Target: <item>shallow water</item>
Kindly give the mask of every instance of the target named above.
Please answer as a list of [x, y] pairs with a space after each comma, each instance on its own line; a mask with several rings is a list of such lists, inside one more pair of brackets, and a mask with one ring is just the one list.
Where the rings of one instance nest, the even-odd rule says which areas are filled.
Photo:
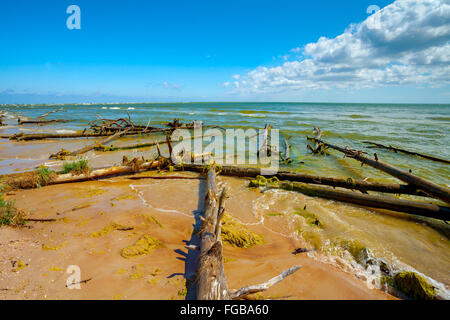
[[[358, 178], [363, 179], [369, 177], [377, 181], [396, 181], [396, 179], [366, 166], [361, 167], [360, 163], [333, 151], [327, 156], [315, 156], [310, 154], [306, 147], [306, 135], [312, 135], [313, 126], [319, 126], [323, 132], [323, 139], [334, 144], [363, 150], [372, 155], [375, 151], [381, 160], [443, 185], [450, 186], [450, 167], [445, 164], [398, 153], [377, 149], [367, 149], [362, 142], [366, 140], [450, 159], [450, 105], [396, 105], [350, 104], [250, 103], [179, 103], [172, 104], [82, 105], [64, 106], [65, 112], [51, 114], [49, 118], [61, 118], [75, 120], [70, 123], [38, 127], [22, 126], [21, 130], [41, 132], [83, 129], [98, 113], [107, 118], [128, 117], [127, 111], [135, 123], [145, 125], [150, 117], [153, 125], [162, 125], [175, 116], [185, 123], [200, 119], [206, 125], [216, 125], [225, 128], [262, 128], [267, 124], [280, 129], [293, 146], [292, 156], [305, 164], [295, 163], [285, 168], [320, 175]], [[305, 196], [285, 191], [268, 190], [263, 193], [248, 190], [245, 183], [239, 180], [227, 180], [233, 194], [242, 194], [243, 202], [248, 201], [248, 223], [260, 223], [281, 237], [291, 237], [303, 240], [306, 246], [315, 247], [319, 250], [308, 254], [318, 259], [338, 265], [367, 279], [368, 286], [378, 286], [379, 270], [365, 269], [344, 250], [342, 243], [349, 240], [354, 240], [371, 251], [374, 256], [383, 259], [396, 270], [406, 269], [415, 270], [445, 285], [450, 286], [450, 230], [447, 224], [433, 220], [416, 218], [381, 210], [373, 210]], [[3, 173], [11, 167], [11, 163], [23, 163], [17, 168], [34, 165], [33, 160], [48, 161], [46, 157], [50, 148], [54, 152], [62, 147], [58, 144], [35, 143], [32, 150], [18, 144], [0, 150], [0, 165]], [[57, 108], [57, 106], [10, 106], [3, 109], [11, 116], [18, 112], [22, 116], [33, 118]], [[120, 162], [123, 153], [109, 154], [107, 159], [92, 151], [88, 156], [99, 166], [114, 162]], [[310, 225], [301, 214], [306, 204], [307, 211], [313, 213], [321, 223], [320, 227]], [[2, 134], [17, 132], [16, 120], [12, 118], [7, 120], [11, 126], [1, 129]], [[116, 144], [128, 144], [133, 138], [128, 138]], [[150, 150], [144, 150], [133, 155], [146, 155]], [[237, 208], [243, 220], [242, 208]], [[73, 147], [81, 143], [72, 141]], [[257, 192], [249, 197], [249, 192]]]

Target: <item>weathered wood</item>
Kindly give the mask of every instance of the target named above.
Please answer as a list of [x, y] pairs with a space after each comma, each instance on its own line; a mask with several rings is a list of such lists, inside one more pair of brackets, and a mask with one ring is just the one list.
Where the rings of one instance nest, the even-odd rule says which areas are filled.
[[259, 150], [258, 149], [258, 154], [263, 155], [269, 155], [270, 154], [269, 137], [269, 133], [271, 129], [271, 126], [266, 124], [265, 129], [264, 127], [264, 132], [262, 135], [263, 142]]
[[[429, 196], [413, 186], [390, 183], [386, 183], [368, 182], [360, 180], [338, 178], [317, 176], [305, 174], [296, 173], [288, 171], [279, 171], [277, 174], [269, 176], [264, 176], [267, 178], [275, 177], [280, 180], [299, 182], [337, 187], [348, 189], [363, 191], [371, 191], [395, 194], [403, 194], [423, 196]], [[251, 168], [232, 166], [222, 166], [219, 173], [220, 175], [240, 177], [250, 177], [254, 178], [261, 175], [261, 169], [257, 168]], [[203, 172], [205, 166], [194, 164], [183, 164], [182, 169], [183, 170], [198, 172]]]
[[207, 172], [206, 192], [203, 223], [200, 232], [201, 239], [200, 248], [196, 247], [189, 247], [188, 250], [200, 250], [199, 267], [197, 277], [197, 300], [221, 300], [238, 299], [253, 293], [267, 290], [270, 287], [278, 283], [291, 274], [300, 269], [300, 266], [295, 266], [285, 271], [281, 274], [260, 285], [243, 288], [232, 292], [228, 291], [223, 264], [221, 233], [221, 223], [225, 210], [225, 205], [226, 193], [225, 188], [219, 196], [216, 184], [216, 174], [214, 166]]
[[72, 121], [72, 120], [57, 119], [47, 120], [23, 120], [19, 118], [18, 121], [18, 125], [29, 124], [36, 124], [41, 125], [55, 123], [66, 123]]
[[[85, 129], [83, 132], [62, 134], [48, 133], [26, 134], [22, 133], [11, 135], [4, 135], [0, 136], [1, 138], [20, 141], [40, 140], [51, 139], [60, 139], [77, 138], [100, 137], [110, 136], [121, 130], [110, 130], [114, 132], [103, 132], [87, 133]], [[171, 132], [172, 129], [160, 128], [152, 128], [145, 130], [131, 130], [126, 133], [126, 135], [138, 135], [156, 133], [160, 132], [164, 133], [167, 132]]]
[[450, 208], [429, 203], [424, 203], [415, 201], [405, 200], [375, 195], [369, 195], [346, 191], [336, 190], [330, 188], [314, 186], [310, 186], [306, 184], [300, 183], [281, 182], [268, 187], [273, 188], [280, 188], [285, 190], [296, 191], [304, 194], [310, 196], [320, 197], [364, 206], [374, 208], [386, 209], [394, 211], [423, 216], [442, 220], [446, 221], [450, 220]]
[[216, 178], [215, 168], [214, 166], [208, 170], [206, 185], [206, 195], [204, 205], [204, 221], [201, 230], [200, 254], [198, 274], [197, 275], [197, 300], [228, 300], [229, 296], [223, 266], [222, 243], [219, 239], [220, 235], [216, 234], [218, 215], [219, 215], [219, 196], [216, 184]]
[[51, 114], [54, 113], [59, 112], [63, 110], [63, 107], [59, 108], [59, 109], [48, 112], [38, 117], [38, 119], [46, 117]]
[[285, 148], [285, 152], [283, 158], [284, 161], [289, 161], [290, 159], [290, 146], [284, 134], [283, 136]]
[[419, 177], [388, 164], [365, 156], [360, 152], [348, 148], [344, 148], [330, 144], [318, 139], [307, 137], [308, 140], [316, 141], [328, 147], [343, 153], [347, 156], [373, 167], [391, 175], [403, 181], [413, 185], [429, 195], [444, 201], [450, 204], [450, 189], [436, 184], [423, 178]]
[[83, 154], [97, 147], [98, 146], [103, 145], [126, 134], [130, 129], [125, 129], [125, 130], [118, 132], [111, 136], [110, 136], [103, 140], [87, 146], [80, 149], [71, 153], [70, 155], [72, 156], [76, 156], [82, 154]]
[[167, 159], [161, 158], [156, 160], [140, 163], [137, 165], [132, 165], [136, 163], [130, 160], [130, 165], [124, 165], [120, 166], [94, 170], [86, 174], [74, 175], [72, 173], [62, 174], [58, 175], [48, 183], [49, 185], [66, 183], [77, 182], [92, 180], [114, 176], [121, 175], [130, 174], [135, 173], [166, 166], [168, 164]]
[[401, 152], [406, 154], [420, 157], [439, 162], [450, 164], [450, 160], [448, 160], [440, 158], [434, 156], [426, 155], [421, 153], [410, 151], [403, 149], [391, 146], [391, 145], [387, 146], [382, 144], [368, 141], [363, 141], [363, 143], [373, 145], [368, 147], [369, 148], [378, 148], [390, 150], [396, 152]]
[[233, 300], [239, 299], [249, 295], [252, 294], [268, 290], [270, 287], [280, 282], [290, 275], [294, 273], [302, 267], [300, 266], [294, 266], [284, 271], [279, 275], [261, 284], [252, 286], [245, 287], [231, 293], [230, 296]]
[[[102, 150], [102, 146], [100, 145], [95, 148], [101, 151], [113, 151], [124, 150], [137, 149], [151, 147], [164, 144], [167, 144], [168, 142], [167, 138], [163, 139], [165, 140], [160, 140], [158, 141], [145, 143], [141, 144], [137, 144], [125, 146], [112, 147], [110, 150]], [[217, 136], [217, 134], [210, 134], [212, 135], [192, 136], [188, 139], [191, 140], [202, 138], [205, 137]], [[169, 140], [174, 143], [178, 142], [179, 141], [173, 140]], [[157, 154], [161, 155], [160, 150], [159, 148], [159, 153]]]
[[[98, 179], [109, 178], [109, 177], [136, 173], [159, 168], [163, 168], [169, 164], [168, 160], [161, 157], [153, 161], [149, 161], [145, 162], [134, 159], [126, 164], [125, 165], [105, 168], [96, 169], [86, 173], [78, 174], [68, 173], [64, 174], [52, 173], [46, 181], [42, 181], [38, 183], [42, 186], [85, 181]], [[33, 172], [13, 173], [15, 174], [1, 175], [0, 178], [5, 189], [5, 190], [9, 191], [17, 189], [28, 189], [35, 188], [39, 185], [37, 184], [39, 178], [36, 172], [32, 171]]]

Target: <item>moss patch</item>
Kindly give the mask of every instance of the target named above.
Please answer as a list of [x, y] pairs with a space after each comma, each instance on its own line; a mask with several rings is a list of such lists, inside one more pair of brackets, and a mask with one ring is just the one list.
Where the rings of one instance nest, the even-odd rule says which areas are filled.
[[369, 249], [364, 245], [358, 241], [354, 240], [345, 240], [340, 242], [340, 246], [344, 249], [348, 251], [358, 263], [364, 266], [366, 266], [372, 255]]
[[292, 214], [298, 215], [303, 217], [308, 225], [312, 226], [316, 226], [322, 228], [324, 227], [323, 221], [322, 223], [315, 214], [307, 210], [298, 209]]
[[154, 250], [162, 247], [163, 246], [162, 242], [148, 235], [145, 235], [138, 240], [137, 240], [135, 244], [122, 249], [121, 252], [122, 257], [126, 258], [130, 258], [143, 255], [149, 254]]
[[98, 232], [94, 232], [89, 235], [89, 237], [94, 238], [104, 236], [115, 230], [124, 229], [129, 229], [129, 227], [123, 226], [119, 224], [115, 223], [111, 223], [111, 224], [105, 227], [99, 231]]
[[264, 187], [270, 185], [276, 185], [279, 181], [279, 179], [275, 177], [274, 177], [267, 179], [266, 177], [262, 176], [257, 176], [256, 179], [250, 181], [249, 187], [253, 188], [260, 187]]
[[125, 194], [120, 196], [119, 196], [115, 198], [111, 199], [112, 200], [120, 201], [125, 200], [134, 200], [138, 198], [136, 195], [132, 194]]
[[428, 283], [426, 279], [420, 275], [415, 272], [403, 271], [394, 275], [394, 282], [397, 289], [398, 289], [409, 297], [414, 299], [425, 300], [433, 300], [436, 294], [435, 287]]
[[16, 272], [25, 268], [29, 266], [29, 264], [27, 264], [19, 260], [19, 262], [18, 260], [16, 266], [13, 270], [12, 268], [12, 272]]
[[62, 148], [59, 152], [50, 156], [51, 159], [64, 160], [65, 160], [69, 158], [71, 154], [71, 152], [63, 148]]
[[269, 214], [265, 214], [265, 216], [272, 217], [280, 216], [284, 216], [286, 214], [282, 213], [267, 213]]
[[229, 215], [225, 214], [225, 215], [222, 221], [222, 240], [227, 243], [233, 246], [241, 248], [249, 248], [254, 246], [264, 244], [264, 237], [261, 235], [255, 233], [248, 229], [242, 224], [237, 221]]
[[56, 251], [61, 248], [65, 246], [67, 243], [68, 242], [63, 242], [63, 243], [59, 245], [51, 246], [44, 244], [42, 246], [42, 250], [45, 251]]
[[157, 224], [160, 228], [164, 228], [164, 227], [154, 215], [142, 214], [143, 219], [149, 222]]

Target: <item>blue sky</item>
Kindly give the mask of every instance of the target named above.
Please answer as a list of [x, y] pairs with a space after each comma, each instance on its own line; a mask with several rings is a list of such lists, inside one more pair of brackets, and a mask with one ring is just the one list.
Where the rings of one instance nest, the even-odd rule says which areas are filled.
[[[443, 52], [437, 60], [448, 68], [450, 33], [445, 33], [437, 40], [431, 37], [417, 44], [417, 48], [404, 48], [404, 39], [414, 40], [414, 34], [399, 33], [395, 41], [386, 43], [399, 50], [374, 50], [375, 45], [386, 46], [378, 31], [376, 39], [363, 28], [345, 34], [352, 24], [364, 22], [368, 17], [367, 8], [374, 4], [383, 9], [394, 1], [374, 0], [336, 1], [264, 0], [214, 1], [183, 0], [177, 1], [132, 0], [124, 1], [77, 0], [69, 1], [1, 0], [0, 8], [0, 103], [30, 103], [168, 101], [319, 101], [342, 102], [415, 102], [450, 103], [450, 91], [446, 75], [432, 73], [434, 62], [418, 63], [411, 55], [427, 55], [425, 50], [436, 47]], [[384, 10], [381, 20], [383, 29], [396, 30], [403, 20], [418, 12], [417, 23], [407, 30], [422, 30], [430, 17], [422, 13], [415, 0], [397, 0], [404, 3], [404, 8]], [[70, 30], [66, 27], [67, 7], [74, 4], [81, 8], [81, 30]], [[363, 45], [351, 51], [351, 62], [343, 62], [342, 55], [326, 51], [338, 43], [346, 52], [362, 39]], [[440, 17], [444, 26], [450, 24], [447, 10], [442, 10], [443, 4], [433, 12]], [[312, 77], [306, 66], [310, 60], [315, 75], [325, 73], [333, 76], [334, 80]], [[331, 66], [341, 66], [346, 73], [334, 74]], [[353, 61], [359, 61], [358, 70], [347, 71]], [[328, 39], [325, 49], [318, 41], [321, 37]], [[373, 81], [362, 74], [377, 75], [377, 80]], [[376, 67], [366, 65], [370, 61], [380, 61]], [[399, 65], [405, 66], [402, 70], [391, 68]], [[372, 48], [371, 55], [367, 55], [366, 47]], [[348, 39], [348, 43], [342, 44], [341, 38]], [[362, 55], [354, 55], [359, 49]]]

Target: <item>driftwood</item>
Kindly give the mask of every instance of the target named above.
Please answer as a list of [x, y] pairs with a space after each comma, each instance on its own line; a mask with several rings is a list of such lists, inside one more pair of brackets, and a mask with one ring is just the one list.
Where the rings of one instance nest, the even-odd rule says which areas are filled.
[[160, 180], [172, 180], [170, 179], [177, 180], [203, 180], [206, 178], [200, 177], [180, 176], [135, 176], [137, 177], [131, 176], [133, 177], [128, 177], [128, 179], [135, 180], [151, 179]]
[[378, 169], [395, 177], [402, 181], [406, 182], [415, 186], [419, 189], [428, 194], [447, 203], [450, 203], [450, 189], [436, 184], [430, 181], [399, 169], [391, 165], [382, 162], [377, 159], [372, 159], [365, 156], [360, 151], [349, 149], [348, 147], [344, 148], [330, 144], [318, 139], [309, 137], [306, 139], [318, 142], [327, 147], [343, 153], [348, 157], [354, 158], [362, 163]]
[[46, 181], [39, 181], [38, 175], [34, 172], [28, 172], [5, 175], [0, 176], [0, 178], [5, 188], [5, 190], [26, 189], [36, 188], [38, 185], [42, 186], [85, 181], [108, 178], [114, 176], [133, 174], [149, 170], [166, 167], [170, 162], [166, 159], [161, 157], [152, 161], [144, 161], [136, 158], [123, 164], [124, 165], [97, 169], [79, 174], [68, 173], [64, 174], [52, 173]]
[[64, 174], [60, 174], [49, 182], [49, 184], [57, 184], [73, 182], [78, 182], [92, 180], [114, 176], [134, 173], [166, 166], [168, 162], [165, 158], [161, 158], [153, 161], [144, 162], [140, 163], [137, 161], [130, 161], [129, 165], [124, 165], [120, 166], [101, 169], [98, 169], [85, 174], [76, 175], [72, 175], [71, 173]]
[[302, 267], [300, 266], [295, 266], [283, 272], [279, 275], [262, 284], [246, 287], [240, 289], [230, 294], [231, 299], [238, 299], [243, 298], [249, 295], [250, 294], [256, 293], [268, 290], [270, 287], [280, 282], [290, 275], [294, 273]]
[[52, 219], [54, 218], [48, 219], [40, 219], [30, 218], [26, 218], [28, 219], [23, 219], [24, 221], [31, 222], [55, 222], [58, 220], [56, 219]]
[[371, 145], [373, 145], [368, 147], [369, 148], [380, 148], [390, 150], [396, 152], [401, 152], [406, 154], [420, 157], [439, 162], [450, 164], [450, 161], [445, 159], [440, 158], [433, 156], [423, 154], [416, 152], [410, 151], [403, 149], [391, 146], [391, 145], [387, 146], [378, 143], [367, 141], [363, 141], [363, 143]]
[[59, 108], [59, 109], [48, 112], [38, 117], [38, 119], [46, 117], [51, 114], [54, 113], [59, 112], [63, 110], [63, 107]]
[[[105, 152], [109, 151], [128, 150], [133, 149], [137, 149], [151, 147], [168, 143], [167, 137], [166, 139], [162, 140], [140, 144], [129, 145], [127, 146], [107, 147], [103, 146], [103, 143], [99, 144], [95, 148], [96, 150]], [[211, 134], [209, 135], [195, 136], [191, 136], [188, 140], [200, 139], [198, 138], [217, 136], [217, 134]], [[172, 140], [170, 141], [174, 143], [179, 142], [176, 140]]]
[[53, 123], [66, 123], [72, 121], [70, 120], [59, 119], [47, 120], [23, 120], [19, 118], [18, 119], [18, 125], [29, 124], [36, 124], [41, 125]]
[[[224, 215], [224, 204], [226, 196], [224, 188], [219, 197], [215, 179], [216, 175], [214, 166], [207, 172], [206, 193], [203, 224], [200, 233], [201, 237], [199, 267], [197, 275], [197, 300], [222, 300], [239, 299], [253, 293], [264, 291], [298, 270], [300, 266], [293, 267], [274, 278], [260, 285], [243, 288], [239, 290], [230, 292], [227, 287], [223, 264], [221, 233], [221, 221]], [[191, 250], [196, 248], [189, 247]]]
[[222, 195], [219, 197], [215, 179], [215, 168], [213, 167], [208, 171], [206, 185], [206, 192], [204, 208], [204, 220], [200, 232], [201, 237], [200, 250], [199, 267], [197, 277], [197, 300], [226, 300], [230, 299], [227, 286], [224, 272], [222, 250], [222, 242], [220, 238], [220, 228], [218, 231], [216, 226], [220, 226], [220, 221], [224, 213], [225, 190], [222, 191]]
[[314, 127], [314, 128], [313, 132], [316, 133], [316, 138], [317, 140], [315, 141], [314, 147], [312, 147], [309, 145], [307, 145], [307, 147], [311, 152], [315, 154], [324, 153], [325, 150], [323, 149], [321, 144], [317, 142], [318, 139], [319, 140], [320, 140], [322, 136], [322, 133], [319, 127]]
[[373, 208], [377, 208], [429, 217], [446, 221], [450, 220], [450, 208], [429, 203], [423, 203], [415, 201], [405, 200], [375, 195], [358, 194], [358, 193], [333, 189], [324, 187], [312, 186], [301, 183], [280, 182], [268, 187], [273, 188], [278, 188], [286, 190], [295, 191], [302, 193], [309, 196], [313, 196], [355, 204]]
[[289, 162], [290, 160], [290, 145], [285, 135], [283, 135], [284, 144], [285, 150], [284, 154], [282, 156], [282, 160], [285, 162]]
[[[326, 177], [317, 176], [305, 174], [296, 173], [288, 171], [280, 171], [276, 174], [271, 176], [266, 176], [267, 178], [271, 178], [275, 177], [279, 180], [283, 180], [330, 186], [362, 191], [372, 191], [395, 194], [403, 194], [425, 196], [429, 196], [413, 186], [390, 183], [373, 183], [360, 180]], [[240, 177], [248, 177], [255, 178], [261, 175], [261, 169], [257, 168], [251, 168], [232, 166], [222, 166], [219, 173], [220, 175]], [[204, 166], [195, 164], [183, 164], [181, 168], [182, 170], [198, 172], [204, 172]]]
[[123, 131], [118, 132], [111, 136], [99, 142], [92, 144], [73, 152], [71, 152], [70, 156], [76, 156], [87, 152], [101, 145], [103, 145], [126, 134], [130, 129], [126, 129]]
[[75, 285], [83, 284], [88, 282], [92, 280], [92, 278], [89, 278], [89, 279], [78, 281], [80, 282], [75, 282], [70, 284], [66, 284], [66, 287], [69, 287]]
[[[85, 129], [83, 132], [74, 133], [58, 134], [48, 133], [26, 134], [22, 133], [11, 135], [4, 135], [0, 136], [1, 138], [20, 141], [40, 140], [51, 139], [59, 139], [78, 138], [101, 137], [110, 136], [117, 132], [112, 132], [96, 133], [88, 132], [87, 133]], [[142, 131], [135, 131], [131, 130], [126, 133], [126, 135], [132, 135], [147, 134], [159, 132], [165, 132], [170, 131], [170, 129], [159, 128], [155, 129], [149, 129], [144, 132]]]

